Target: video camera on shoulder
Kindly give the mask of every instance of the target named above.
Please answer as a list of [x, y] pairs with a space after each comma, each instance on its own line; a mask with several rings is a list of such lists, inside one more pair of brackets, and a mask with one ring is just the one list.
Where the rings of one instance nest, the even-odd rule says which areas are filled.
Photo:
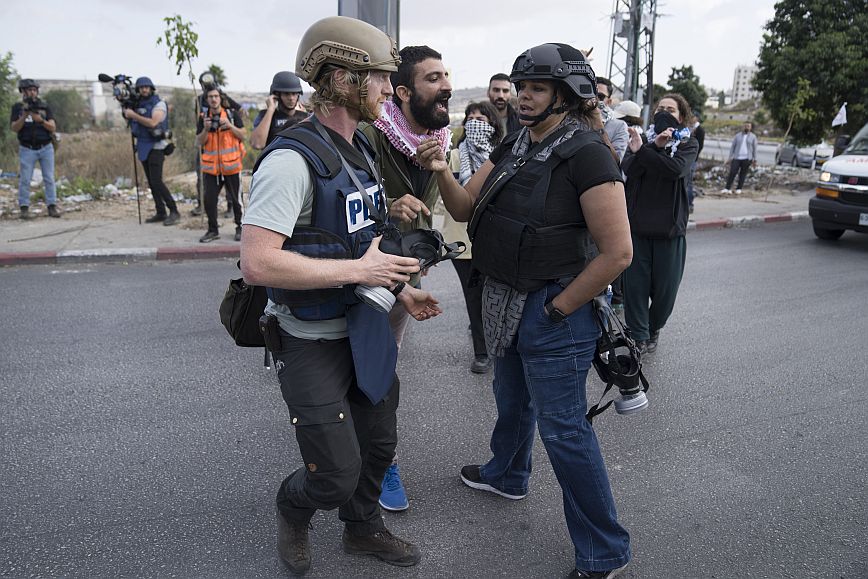
[[37, 97], [29, 98], [31, 97], [27, 97], [23, 99], [23, 106], [22, 108], [24, 112], [35, 112], [46, 107], [45, 103]]
[[136, 108], [140, 99], [140, 95], [134, 85], [132, 77], [121, 74], [113, 76], [101, 73], [97, 76], [100, 82], [111, 83], [113, 88], [113, 96], [121, 105], [123, 109], [132, 108]]

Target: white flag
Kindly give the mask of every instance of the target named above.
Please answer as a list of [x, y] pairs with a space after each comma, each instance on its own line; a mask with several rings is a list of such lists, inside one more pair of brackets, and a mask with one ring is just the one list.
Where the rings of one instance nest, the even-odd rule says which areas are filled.
[[846, 107], [847, 103], [845, 102], [840, 109], [834, 118], [832, 122], [832, 128], [837, 126], [847, 124]]

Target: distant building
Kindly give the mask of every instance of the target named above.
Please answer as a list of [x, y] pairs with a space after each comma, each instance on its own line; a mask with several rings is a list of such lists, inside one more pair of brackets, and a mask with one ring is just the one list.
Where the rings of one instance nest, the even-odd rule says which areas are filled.
[[757, 71], [757, 66], [740, 65], [735, 68], [731, 100], [733, 104], [747, 100], [754, 100], [760, 97], [760, 93], [753, 88], [751, 83]]

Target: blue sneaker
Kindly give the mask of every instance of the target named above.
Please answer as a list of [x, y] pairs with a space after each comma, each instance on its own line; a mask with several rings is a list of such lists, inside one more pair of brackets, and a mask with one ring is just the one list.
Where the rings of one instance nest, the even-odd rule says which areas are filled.
[[409, 505], [405, 490], [400, 478], [399, 468], [397, 464], [393, 463], [386, 471], [383, 482], [381, 495], [379, 501], [380, 506], [387, 511], [395, 512], [407, 510]]

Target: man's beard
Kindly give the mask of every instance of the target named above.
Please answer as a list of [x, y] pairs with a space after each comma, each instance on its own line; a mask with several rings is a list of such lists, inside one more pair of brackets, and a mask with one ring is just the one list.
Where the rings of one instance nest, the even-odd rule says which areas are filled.
[[[423, 127], [430, 130], [435, 130], [448, 126], [450, 122], [448, 110], [448, 101], [451, 96], [451, 91], [440, 91], [430, 102], [422, 102], [419, 96], [415, 92], [411, 93], [409, 104], [410, 111], [417, 123]], [[446, 110], [441, 111], [437, 110], [437, 103], [441, 103]]]
[[507, 106], [508, 103], [507, 103], [506, 99], [499, 98], [492, 101], [492, 103], [498, 111], [501, 111], [506, 110]]

